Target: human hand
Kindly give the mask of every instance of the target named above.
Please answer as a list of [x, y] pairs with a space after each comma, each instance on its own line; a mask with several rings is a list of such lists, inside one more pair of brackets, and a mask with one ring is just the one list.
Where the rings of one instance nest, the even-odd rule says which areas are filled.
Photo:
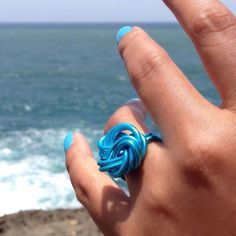
[[128, 71], [131, 80], [141, 99], [129, 102], [116, 111], [105, 126], [105, 132], [117, 124], [123, 122], [131, 123], [141, 131], [147, 133], [148, 129], [144, 123], [146, 110], [161, 131], [163, 143], [152, 143], [148, 145], [148, 152], [142, 166], [125, 176], [131, 197], [126, 196], [123, 192], [106, 174], [99, 172], [96, 162], [92, 157], [92, 152], [85, 138], [80, 134], [73, 134], [73, 143], [66, 153], [66, 160], [69, 174], [77, 196], [80, 201], [88, 210], [91, 216], [105, 235], [153, 235], [157, 236], [172, 235], [215, 235], [236, 235], [236, 96], [236, 17], [217, 0], [166, 0], [165, 2], [174, 13], [195, 44], [207, 71], [222, 98], [222, 103], [220, 107], [216, 107], [201, 96], [170, 58], [167, 53], [142, 30], [136, 27], [122, 38], [119, 44], [119, 49]]

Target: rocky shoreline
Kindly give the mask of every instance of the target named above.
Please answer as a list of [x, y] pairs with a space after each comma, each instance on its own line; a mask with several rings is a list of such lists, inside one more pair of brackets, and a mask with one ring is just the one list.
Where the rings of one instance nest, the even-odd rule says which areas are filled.
[[97, 236], [102, 235], [95, 224], [94, 224], [89, 215], [85, 209], [74, 209], [72, 210], [62, 210], [44, 211], [38, 210], [29, 211], [25, 211], [10, 215], [0, 217], [0, 236], [63, 236], [73, 236], [77, 235], [82, 236]]

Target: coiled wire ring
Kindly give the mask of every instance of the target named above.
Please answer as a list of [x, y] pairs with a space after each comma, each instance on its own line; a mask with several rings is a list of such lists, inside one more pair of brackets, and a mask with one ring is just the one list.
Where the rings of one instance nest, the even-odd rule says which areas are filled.
[[122, 123], [115, 126], [105, 135], [99, 140], [98, 144], [100, 160], [99, 159], [98, 163], [100, 171], [104, 172], [108, 172], [113, 178], [121, 177], [125, 174], [129, 173], [140, 166], [147, 153], [147, 144], [153, 141], [162, 142], [160, 137], [152, 133], [143, 134], [138, 131], [133, 125], [126, 123]]

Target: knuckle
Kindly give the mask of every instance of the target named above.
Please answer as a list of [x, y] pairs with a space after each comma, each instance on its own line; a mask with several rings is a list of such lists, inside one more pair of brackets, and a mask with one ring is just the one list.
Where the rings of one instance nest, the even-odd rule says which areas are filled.
[[[92, 186], [96, 186], [96, 180], [93, 172], [90, 172], [89, 176], [86, 177], [86, 178], [83, 176], [79, 176], [75, 179], [73, 179], [72, 183], [75, 191], [76, 197], [85, 207], [90, 205], [88, 204], [91, 203], [94, 197], [93, 195], [93, 191]], [[91, 184], [92, 183], [94, 184]]]
[[139, 65], [138, 65], [131, 75], [132, 82], [138, 87], [143, 85], [143, 81], [147, 82], [147, 79], [150, 79], [157, 77], [155, 76], [162, 68], [163, 67], [170, 62], [170, 59], [168, 55], [164, 50], [160, 50], [159, 52], [154, 52], [156, 53], [150, 52], [146, 53], [139, 61]]
[[89, 200], [89, 195], [88, 186], [85, 182], [81, 181], [76, 181], [74, 184], [75, 194], [76, 192], [76, 198], [79, 200], [82, 205], [87, 206], [87, 205], [89, 201], [88, 198]]
[[198, 170], [205, 174], [209, 176], [216, 176], [220, 177], [227, 170], [227, 166], [230, 165], [232, 159], [235, 155], [236, 151], [236, 145], [235, 147], [236, 138], [234, 134], [236, 132], [235, 125], [235, 120], [233, 120], [231, 116], [229, 117], [229, 112], [220, 114], [214, 121], [211, 118], [206, 124], [198, 124], [193, 128], [185, 130], [181, 143], [184, 144], [184, 149], [179, 150], [183, 155], [187, 157], [183, 161], [183, 167], [186, 167], [186, 169], [194, 170]]
[[215, 142], [212, 140], [206, 140], [199, 137], [196, 137], [194, 142], [192, 143], [188, 143], [187, 148], [187, 152], [192, 156], [196, 156], [198, 158], [207, 158], [208, 156], [212, 156], [212, 154], [214, 154], [215, 149], [214, 151]]
[[122, 122], [127, 122], [129, 121], [128, 118], [131, 112], [130, 110], [126, 109], [124, 109], [123, 107], [121, 108], [114, 113], [109, 119], [105, 125], [104, 129], [104, 133], [106, 133], [113, 127], [118, 124]]
[[[155, 211], [159, 209], [165, 209], [165, 212], [168, 212], [170, 208], [171, 199], [171, 195], [172, 191], [171, 185], [166, 185], [166, 183], [165, 181], [161, 182], [158, 183], [158, 188], [154, 188], [152, 187], [156, 185], [156, 180], [153, 180], [149, 181], [149, 183], [151, 185], [147, 185], [142, 189], [144, 190], [141, 194], [143, 201], [143, 207], [147, 209], [152, 209]], [[154, 174], [152, 175], [150, 175], [149, 178], [153, 177], [156, 175]]]
[[159, 192], [157, 189], [153, 189], [153, 188], [146, 191], [146, 197], [144, 198], [143, 205], [142, 204], [143, 209], [148, 209], [158, 217], [167, 218], [165, 219], [175, 218], [176, 216], [173, 210], [173, 199], [172, 197], [173, 189], [171, 189], [165, 186]]
[[189, 176], [192, 176], [195, 183], [203, 184], [207, 184], [210, 176], [214, 173], [214, 175], [220, 172], [224, 164], [223, 156], [221, 151], [222, 141], [219, 136], [211, 135], [209, 133], [204, 135], [195, 135], [194, 139], [188, 139], [191, 140], [195, 140], [192, 142], [188, 141], [185, 146], [187, 159], [185, 159], [183, 166]]
[[128, 123], [133, 123], [137, 121], [139, 121], [141, 124], [145, 118], [145, 114], [143, 111], [143, 110], [136, 106], [131, 104], [125, 104], [125, 105], [119, 108], [109, 119], [105, 125], [104, 129], [104, 133], [106, 133], [113, 127], [118, 124], [122, 122], [123, 123], [127, 122]]
[[233, 29], [235, 30], [236, 24], [236, 19], [234, 15], [227, 11], [222, 11], [222, 8], [212, 8], [206, 10], [196, 18], [194, 19], [190, 25], [190, 31], [198, 38], [205, 37], [212, 33], [222, 33], [232, 28]]
[[85, 174], [81, 175], [75, 180], [74, 179], [73, 187], [74, 187], [77, 199], [86, 207], [89, 208], [94, 201], [95, 197], [94, 193], [96, 192], [98, 197], [100, 189], [101, 188], [97, 187], [101, 185], [100, 180], [101, 179], [97, 178], [97, 174], [94, 170], [93, 168], [87, 168], [86, 171], [88, 173], [85, 177]]

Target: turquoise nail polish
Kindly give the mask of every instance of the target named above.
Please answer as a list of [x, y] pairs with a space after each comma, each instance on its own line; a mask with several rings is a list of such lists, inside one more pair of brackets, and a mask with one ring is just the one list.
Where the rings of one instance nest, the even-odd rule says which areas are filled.
[[117, 34], [116, 39], [117, 44], [119, 44], [119, 43], [124, 36], [128, 33], [132, 31], [133, 28], [130, 26], [126, 26], [124, 27], [123, 27], [119, 30]]
[[71, 146], [73, 142], [73, 132], [68, 132], [64, 140], [64, 151], [67, 152]]
[[127, 104], [135, 102], [139, 102], [141, 100], [138, 98], [132, 98], [128, 100], [125, 104]]

